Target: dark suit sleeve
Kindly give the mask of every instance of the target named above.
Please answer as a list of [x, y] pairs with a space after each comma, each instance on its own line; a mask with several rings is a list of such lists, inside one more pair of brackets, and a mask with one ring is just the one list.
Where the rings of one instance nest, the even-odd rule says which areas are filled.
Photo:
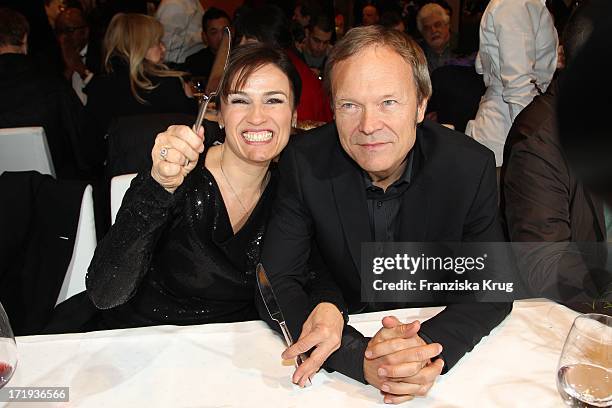
[[[512, 145], [505, 163], [503, 186], [506, 220], [511, 241], [524, 243], [513, 245], [520, 269], [528, 286], [536, 295], [574, 304], [590, 303], [598, 291], [585, 260], [591, 249], [596, 249], [595, 245], [580, 250], [576, 243], [571, 243], [572, 237], [571, 222], [580, 222], [579, 218], [573, 220], [570, 206], [573, 199], [571, 192], [579, 187], [572, 183], [567, 166], [562, 153], [558, 147], [546, 141], [547, 137], [526, 136], [521, 133], [520, 126], [515, 125], [511, 130], [511, 135], [516, 142]], [[587, 198], [582, 194], [583, 201]]]
[[[341, 308], [345, 307], [341, 292], [324, 266], [312, 242], [314, 233], [311, 216], [303, 201], [301, 180], [294, 150], [290, 146], [284, 152], [279, 165], [280, 178], [278, 195], [266, 233], [262, 256], [262, 262], [265, 267], [292, 335], [296, 340], [299, 336], [302, 324], [307, 318], [313, 306], [321, 302], [333, 303]], [[368, 340], [352, 327], [348, 326], [344, 330], [341, 349], [332, 355], [326, 363], [326, 368], [338, 371], [353, 378], [363, 381], [363, 354]], [[278, 324], [272, 321], [262, 304], [260, 296], [256, 296], [258, 309], [262, 318], [274, 329], [278, 331]]]
[[[450, 304], [440, 313], [422, 324], [421, 332], [433, 342], [440, 343], [443, 347], [442, 357], [445, 362], [443, 374], [451, 368], [485, 336], [507, 316], [512, 308], [512, 302], [500, 302], [498, 303], [472, 303]], [[468, 213], [464, 227], [463, 236], [463, 241], [482, 242], [500, 242], [504, 240], [497, 214], [497, 187], [494, 158], [491, 153], [483, 168], [478, 189]]]

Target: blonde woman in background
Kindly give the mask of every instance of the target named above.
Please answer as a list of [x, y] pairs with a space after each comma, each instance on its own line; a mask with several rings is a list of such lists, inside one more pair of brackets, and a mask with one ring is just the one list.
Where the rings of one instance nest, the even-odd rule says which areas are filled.
[[84, 133], [93, 149], [94, 161], [100, 163], [105, 159], [106, 148], [104, 137], [112, 120], [118, 117], [124, 116], [159, 113], [184, 113], [193, 114], [197, 113], [197, 101], [186, 94], [182, 72], [171, 70], [164, 64], [165, 47], [162, 41], [164, 31], [162, 25], [152, 17], [140, 14], [127, 14], [119, 13], [112, 18], [104, 39], [103, 74], [94, 77], [86, 88], [88, 96], [88, 104], [85, 111]]

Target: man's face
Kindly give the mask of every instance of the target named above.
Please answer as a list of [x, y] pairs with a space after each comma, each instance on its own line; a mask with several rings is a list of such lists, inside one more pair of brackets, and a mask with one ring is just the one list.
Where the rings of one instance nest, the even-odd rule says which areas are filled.
[[372, 5], [368, 5], [363, 8], [362, 13], [362, 24], [365, 26], [370, 25], [377, 24], [379, 20], [379, 17], [377, 9], [373, 6]]
[[443, 17], [439, 15], [430, 15], [422, 20], [422, 34], [427, 44], [433, 49], [437, 51], [442, 51], [448, 43], [450, 39], [450, 28], [449, 24], [445, 22]]
[[72, 8], [69, 8], [60, 14], [56, 22], [56, 26], [62, 35], [69, 37], [79, 51], [83, 49], [89, 42], [89, 28], [87, 23], [80, 10]]
[[350, 157], [375, 180], [389, 177], [397, 172], [416, 140], [416, 124], [423, 120], [427, 100], [419, 105], [411, 66], [397, 53], [387, 47], [371, 46], [336, 64], [331, 74], [332, 91], [336, 123], [341, 145]]
[[223, 28], [230, 25], [229, 21], [224, 17], [212, 20], [209, 20], [206, 25], [206, 31], [202, 33], [205, 38], [203, 38], [212, 52], [216, 54], [220, 46], [223, 36]]
[[306, 48], [309, 54], [315, 57], [320, 57], [325, 56], [332, 36], [332, 32], [326, 32], [322, 31], [319, 27], [315, 26], [312, 30], [308, 30], [308, 33], [306, 41]]
[[297, 22], [304, 27], [307, 27], [310, 22], [310, 16], [306, 16], [302, 15], [301, 10], [301, 5], [300, 7], [299, 5], [295, 7], [294, 12], [292, 19]]

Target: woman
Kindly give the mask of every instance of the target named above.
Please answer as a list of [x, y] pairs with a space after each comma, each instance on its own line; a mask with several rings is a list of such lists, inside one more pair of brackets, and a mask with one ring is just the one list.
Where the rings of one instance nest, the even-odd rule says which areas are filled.
[[226, 129], [225, 144], [204, 148], [202, 129], [198, 136], [185, 126], [173, 126], [157, 136], [152, 152], [153, 165], [150, 173], [140, 174], [133, 182], [125, 197], [116, 222], [97, 248], [87, 275], [87, 293], [95, 306], [103, 310], [84, 329], [111, 328], [166, 324], [194, 324], [258, 319], [254, 304], [255, 280], [254, 270], [259, 258], [259, 247], [276, 186], [276, 174], [269, 166], [287, 144], [301, 90], [299, 76], [284, 52], [259, 44], [248, 44], [237, 48], [231, 55], [220, 95], [219, 126]]
[[171, 70], [163, 64], [165, 53], [165, 47], [162, 41], [163, 27], [157, 20], [147, 15], [119, 13], [111, 20], [104, 39], [105, 54], [103, 58], [104, 74], [94, 77], [87, 87], [88, 101], [85, 112], [84, 132], [95, 151], [95, 162], [100, 163], [104, 160], [106, 151], [104, 137], [113, 119], [122, 116], [158, 113], [197, 113], [197, 101], [187, 95], [182, 77], [184, 73]]

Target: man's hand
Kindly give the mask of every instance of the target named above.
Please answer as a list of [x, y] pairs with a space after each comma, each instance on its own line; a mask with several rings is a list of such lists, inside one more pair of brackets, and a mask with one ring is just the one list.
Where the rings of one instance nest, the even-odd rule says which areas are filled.
[[336, 306], [327, 302], [317, 304], [303, 325], [300, 337], [296, 343], [284, 351], [282, 355], [282, 359], [292, 359], [301, 354], [305, 353], [315, 347], [310, 356], [296, 370], [293, 376], [292, 381], [301, 387], [305, 386], [306, 382], [315, 374], [330, 355], [340, 347], [344, 325], [344, 320], [342, 315]]
[[443, 359], [437, 359], [432, 363], [431, 359], [439, 355], [443, 347], [437, 343], [428, 344], [417, 335], [420, 325], [418, 321], [403, 325], [396, 317], [384, 317], [383, 326], [370, 341], [365, 353], [364, 364], [364, 375], [368, 383], [381, 390], [385, 403], [399, 403], [410, 400], [417, 396], [425, 396], [442, 370], [443, 366]]

